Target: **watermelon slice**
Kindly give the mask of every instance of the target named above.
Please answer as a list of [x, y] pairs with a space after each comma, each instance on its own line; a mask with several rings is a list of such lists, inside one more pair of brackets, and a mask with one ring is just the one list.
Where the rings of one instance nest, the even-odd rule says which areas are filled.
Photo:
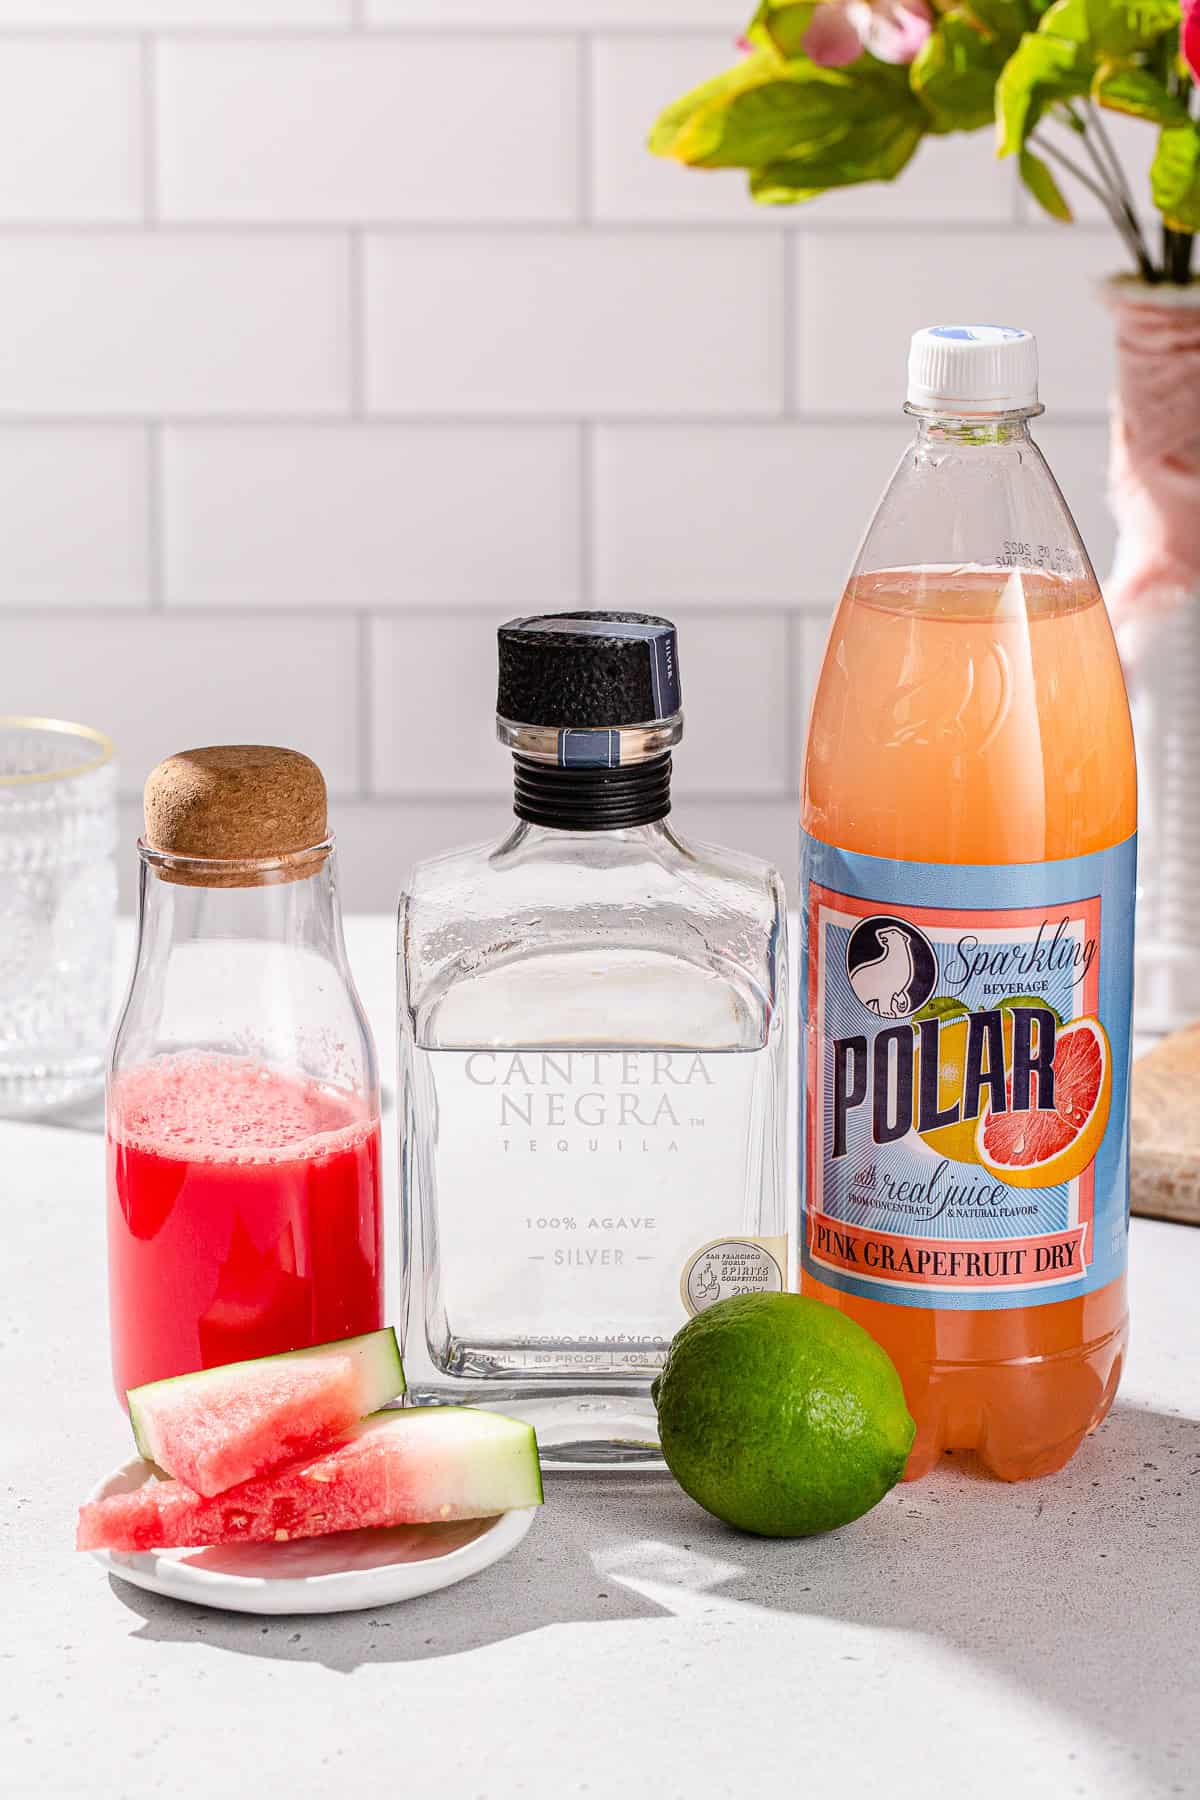
[[176, 1480], [150, 1481], [132, 1493], [112, 1495], [82, 1507], [76, 1548], [138, 1551], [244, 1542], [285, 1541], [353, 1529], [485, 1517], [541, 1503], [542, 1487], [535, 1433], [530, 1426], [496, 1414], [461, 1407], [424, 1407], [382, 1412], [358, 1425], [332, 1450], [212, 1498], [199, 1497]]
[[405, 1379], [394, 1331], [389, 1328], [329, 1344], [222, 1366], [151, 1383], [130, 1390], [126, 1398], [139, 1453], [204, 1497], [211, 1497], [284, 1464], [312, 1456], [339, 1440], [353, 1425], [405, 1391]]

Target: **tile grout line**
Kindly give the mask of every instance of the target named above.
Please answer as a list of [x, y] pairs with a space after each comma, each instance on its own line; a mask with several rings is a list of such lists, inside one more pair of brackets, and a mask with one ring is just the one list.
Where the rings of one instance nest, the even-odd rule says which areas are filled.
[[800, 252], [798, 244], [794, 253], [791, 235], [785, 232], [781, 234], [781, 264], [780, 303], [782, 309], [781, 332], [781, 351], [783, 392], [781, 412], [785, 418], [795, 418], [801, 410], [799, 394], [797, 390], [798, 352], [797, 336], [799, 332], [797, 263]]
[[579, 558], [577, 575], [581, 607], [585, 610], [593, 608], [595, 583], [594, 564], [595, 448], [595, 426], [591, 420], [583, 420], [578, 426], [578, 516]]
[[146, 32], [139, 37], [141, 164], [143, 227], [156, 227], [160, 220], [159, 140], [158, 125], [158, 74], [156, 45], [152, 33]]
[[786, 697], [786, 718], [783, 743], [786, 766], [793, 780], [799, 779], [799, 760], [802, 749], [798, 715], [801, 695], [796, 692], [796, 672], [803, 650], [803, 619], [801, 614], [792, 608], [783, 613], [786, 663], [785, 691]]
[[347, 242], [347, 287], [349, 351], [349, 416], [358, 421], [364, 420], [366, 412], [366, 391], [365, 234], [356, 228], [350, 232]]
[[[0, 409], [0, 430], [63, 430], [102, 427], [132, 428], [153, 423], [196, 433], [229, 431], [326, 430], [345, 426], [345, 411], [287, 412], [277, 409], [247, 412], [228, 410], [209, 413], [149, 412], [143, 409], [33, 412]], [[855, 408], [842, 411], [811, 409], [786, 419], [772, 412], [688, 413], [670, 409], [639, 412], [595, 412], [588, 418], [591, 424], [621, 431], [692, 430], [717, 432], [750, 429], [773, 433], [786, 429], [817, 430], [880, 428], [902, 435], [906, 427], [892, 410]], [[415, 431], [550, 432], [579, 424], [579, 412], [396, 411], [376, 408], [360, 422], [363, 428], [382, 435], [398, 429]], [[1106, 412], [1085, 412], [1055, 405], [1051, 426], [1108, 432], [1109, 421]]]
[[581, 33], [576, 39], [576, 156], [577, 160], [576, 183], [576, 216], [579, 224], [592, 225], [594, 216], [594, 149], [593, 64], [592, 41], [589, 34]]
[[163, 425], [154, 420], [146, 426], [146, 537], [148, 598], [151, 612], [163, 612], [166, 607], [166, 551], [163, 494]]
[[[806, 218], [803, 223], [756, 219], [732, 220], [609, 216], [588, 219], [589, 233], [598, 240], [656, 237], [669, 242], [723, 239], [734, 245], [761, 242], [777, 233], [789, 240], [911, 242], [915, 234], [942, 242], [978, 237], [1030, 247], [1030, 240], [1053, 239], [1059, 227], [1000, 219], [978, 220], [930, 219], [872, 221], [868, 227], [845, 220]], [[197, 240], [253, 238], [333, 238], [353, 228], [387, 239], [471, 239], [538, 237], [568, 240], [579, 236], [579, 219], [512, 214], [490, 217], [472, 212], [429, 217], [366, 213], [352, 216], [248, 217], [161, 218], [162, 229], [175, 238]], [[51, 237], [135, 239], [145, 230], [145, 221], [88, 217], [26, 219], [0, 216], [0, 240], [15, 242]], [[1070, 227], [1073, 241], [1092, 244], [1112, 239], [1111, 228], [1100, 221], [1081, 221]]]
[[357, 648], [358, 724], [356, 750], [359, 763], [357, 797], [365, 801], [375, 801], [372, 778], [374, 726], [374, 716], [372, 673], [372, 616], [363, 610], [357, 614]]
[[[489, 24], [467, 19], [460, 24], [373, 22], [365, 17], [365, 0], [351, 0], [343, 18], [323, 24], [285, 21], [245, 25], [232, 18], [222, 23], [164, 23], [153, 27], [154, 36], [183, 41], [229, 40], [242, 45], [248, 42], [270, 44], [285, 40], [319, 43], [351, 35], [357, 28], [374, 40], [452, 42], [460, 43], [559, 38], [571, 35], [571, 25], [517, 21]], [[26, 24], [0, 25], [0, 42], [64, 42], [129, 40], [138, 35], [136, 23], [102, 23]], [[729, 44], [729, 34], [716, 25], [636, 22], [594, 25], [589, 28], [606, 37], [633, 39], [714, 38]]]

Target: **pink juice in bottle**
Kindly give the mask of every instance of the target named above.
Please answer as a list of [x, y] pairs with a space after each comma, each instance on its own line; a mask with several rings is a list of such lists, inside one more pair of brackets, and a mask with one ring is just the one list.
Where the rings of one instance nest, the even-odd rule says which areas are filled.
[[109, 1102], [107, 1193], [113, 1372], [119, 1398], [132, 1386], [196, 1369], [299, 1348], [378, 1328], [383, 1320], [383, 1277], [379, 1120], [363, 1099], [337, 1087], [279, 1072], [250, 1059], [197, 1052], [157, 1057], [114, 1075]]

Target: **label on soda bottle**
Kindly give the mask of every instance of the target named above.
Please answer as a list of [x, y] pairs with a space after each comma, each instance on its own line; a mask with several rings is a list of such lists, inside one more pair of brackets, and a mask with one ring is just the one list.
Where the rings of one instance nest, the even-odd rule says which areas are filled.
[[1125, 1268], [1128, 1228], [1128, 1113], [1136, 836], [1094, 855], [1039, 864], [996, 866], [909, 863], [846, 852], [804, 835], [801, 850], [804, 1172], [803, 1267], [818, 1280], [859, 1296], [901, 1305], [964, 1310], [1026, 1307], [1078, 1297], [1115, 1279]]

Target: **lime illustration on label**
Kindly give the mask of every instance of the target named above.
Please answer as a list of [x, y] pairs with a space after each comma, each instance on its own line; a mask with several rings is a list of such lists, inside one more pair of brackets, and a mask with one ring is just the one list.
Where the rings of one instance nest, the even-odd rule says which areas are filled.
[[1090, 858], [996, 870], [890, 863], [837, 850], [805, 841], [805, 918], [806, 1134], [804, 1264], [818, 1279], [870, 1298], [934, 1307], [1022, 1306], [1065, 1298], [1111, 1280], [1123, 1268], [1127, 1222], [1128, 995], [1131, 972], [1133, 842]]

